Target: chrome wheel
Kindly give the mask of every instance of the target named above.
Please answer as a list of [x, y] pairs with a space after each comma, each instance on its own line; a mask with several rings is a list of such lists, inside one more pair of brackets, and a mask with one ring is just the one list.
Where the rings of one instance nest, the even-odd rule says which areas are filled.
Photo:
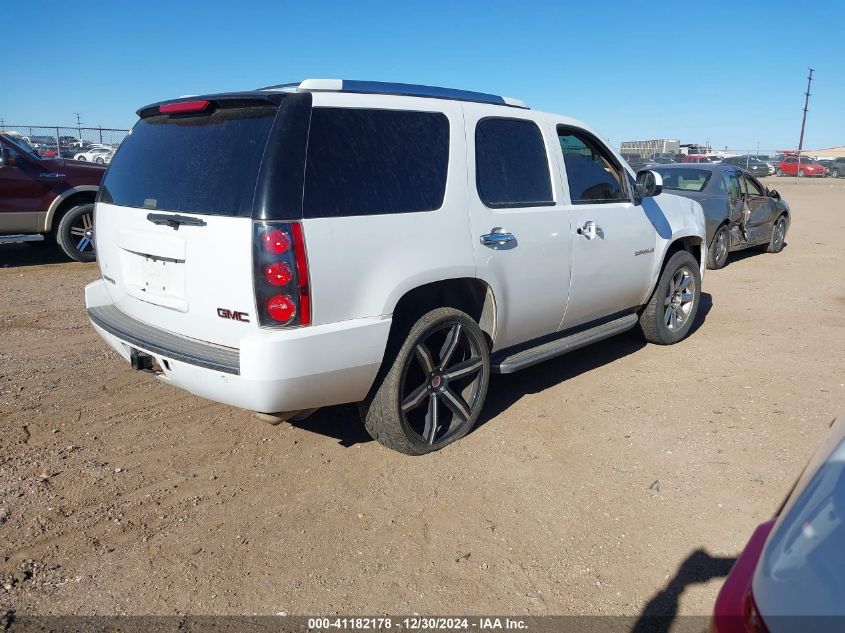
[[403, 369], [399, 393], [399, 409], [406, 428], [419, 440], [429, 446], [444, 444], [474, 422], [483, 403], [484, 361], [478, 340], [465, 332], [465, 328], [461, 323], [447, 322], [426, 332], [417, 341]]
[[696, 292], [696, 283], [692, 271], [686, 267], [682, 267], [672, 276], [664, 302], [664, 323], [670, 331], [680, 330], [690, 317], [693, 309]]
[[87, 251], [93, 251], [94, 247], [94, 237], [93, 212], [87, 212], [82, 214], [70, 228], [70, 234], [75, 242], [75, 247], [79, 252], [83, 253]]

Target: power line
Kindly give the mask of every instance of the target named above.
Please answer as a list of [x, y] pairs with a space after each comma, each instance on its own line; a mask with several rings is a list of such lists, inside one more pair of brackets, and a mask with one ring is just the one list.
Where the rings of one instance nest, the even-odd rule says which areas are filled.
[[800, 176], [801, 166], [801, 153], [803, 148], [803, 144], [807, 114], [808, 110], [808, 105], [810, 94], [810, 88], [813, 76], [814, 69], [809, 68], [809, 73], [807, 87], [805, 94], [805, 100], [798, 150], [798, 168], [796, 174], [797, 180]]

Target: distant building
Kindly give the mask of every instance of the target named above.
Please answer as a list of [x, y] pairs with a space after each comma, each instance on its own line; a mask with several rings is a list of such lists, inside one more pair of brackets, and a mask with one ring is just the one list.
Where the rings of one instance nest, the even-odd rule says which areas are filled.
[[626, 156], [638, 156], [644, 158], [649, 158], [656, 154], [665, 154], [674, 155], [680, 153], [680, 141], [676, 139], [653, 139], [653, 140], [621, 142], [620, 153]]

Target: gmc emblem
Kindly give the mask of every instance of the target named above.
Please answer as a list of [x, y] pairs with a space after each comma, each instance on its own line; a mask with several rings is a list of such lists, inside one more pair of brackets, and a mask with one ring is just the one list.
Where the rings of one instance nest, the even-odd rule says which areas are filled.
[[217, 308], [217, 313], [220, 318], [229, 319], [247, 323], [249, 323], [249, 317], [248, 313], [239, 311], [234, 311], [227, 309], [221, 308]]

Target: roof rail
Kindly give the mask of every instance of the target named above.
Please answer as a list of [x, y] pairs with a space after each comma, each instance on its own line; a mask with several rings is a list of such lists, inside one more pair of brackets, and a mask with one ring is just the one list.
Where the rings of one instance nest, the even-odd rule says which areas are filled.
[[485, 93], [424, 85], [372, 81], [325, 79], [307, 79], [298, 84], [288, 83], [265, 87], [259, 90], [274, 90], [289, 91], [293, 90], [317, 92], [321, 91], [395, 95], [424, 97], [493, 104], [528, 109], [527, 105], [518, 99]]

